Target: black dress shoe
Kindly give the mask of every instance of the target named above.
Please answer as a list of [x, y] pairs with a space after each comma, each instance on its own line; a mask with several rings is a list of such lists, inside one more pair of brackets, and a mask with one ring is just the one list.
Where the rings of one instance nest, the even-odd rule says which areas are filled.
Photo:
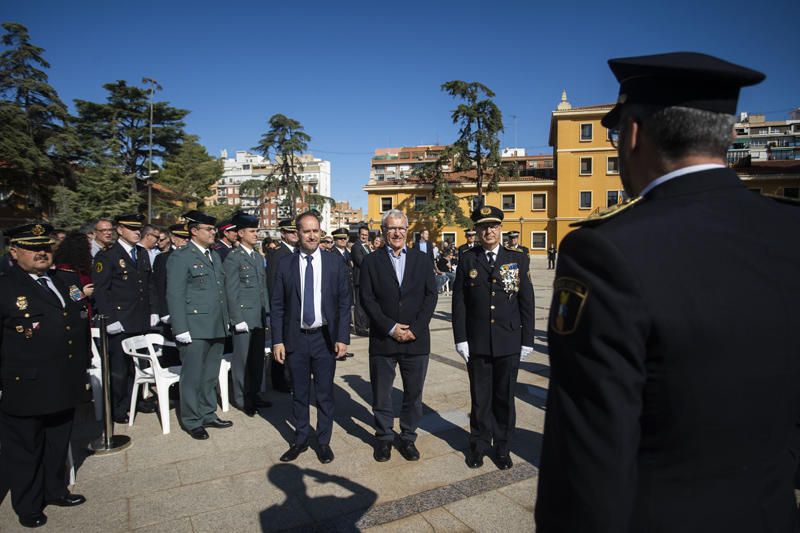
[[189, 435], [193, 438], [197, 440], [205, 440], [209, 438], [208, 433], [203, 426], [188, 430]]
[[319, 445], [319, 448], [317, 452], [317, 456], [319, 460], [322, 464], [327, 464], [333, 461], [334, 457], [332, 450], [329, 445]]
[[249, 407], [247, 408], [243, 408], [241, 409], [243, 413], [247, 416], [251, 418], [255, 416], [257, 414], [257, 410], [255, 408]]
[[272, 407], [272, 402], [267, 400], [259, 399], [255, 399], [252, 405], [255, 409], [266, 408]]
[[288, 451], [283, 454], [280, 458], [280, 462], [290, 462], [295, 460], [301, 453], [305, 452], [308, 448], [308, 443], [300, 445], [294, 443]]
[[47, 522], [47, 516], [40, 512], [29, 515], [19, 515], [19, 522], [23, 527], [30, 528], [34, 528], [44, 526]]
[[115, 423], [124, 424], [128, 424], [129, 422], [129, 416], [126, 414], [122, 416], [118, 416], [114, 417], [114, 421]]
[[155, 402], [142, 402], [137, 405], [137, 412], [147, 414], [156, 412], [157, 407]]
[[80, 505], [85, 503], [86, 499], [83, 495], [67, 493], [66, 495], [60, 498], [53, 500], [46, 500], [46, 505], [53, 505], [63, 507], [70, 507]]
[[204, 423], [203, 426], [205, 428], [228, 428], [232, 426], [234, 422], [225, 420], [217, 419]]
[[483, 466], [483, 458], [484, 454], [475, 450], [471, 449], [467, 454], [466, 463], [469, 468], [475, 469], [479, 468]]
[[381, 440], [376, 444], [374, 452], [374, 459], [378, 462], [385, 462], [389, 460], [391, 456], [392, 442], [385, 440]]
[[513, 465], [512, 458], [511, 460], [510, 454], [507, 453], [497, 454], [495, 462], [496, 466], [501, 470], [506, 470], [510, 469]]
[[408, 461], [416, 461], [420, 459], [420, 455], [418, 450], [413, 442], [407, 441], [409, 442], [402, 442], [398, 448], [401, 455]]

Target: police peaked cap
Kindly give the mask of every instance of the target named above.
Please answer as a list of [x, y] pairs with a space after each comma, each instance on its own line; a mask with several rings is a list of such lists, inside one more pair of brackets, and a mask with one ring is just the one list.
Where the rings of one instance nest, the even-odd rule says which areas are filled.
[[235, 229], [254, 228], [259, 228], [259, 220], [256, 216], [243, 212], [239, 211], [232, 216], [231, 222], [235, 227]]
[[508, 233], [508, 237], [513, 238], [518, 238], [519, 236], [519, 232], [517, 231], [512, 231]]
[[35, 251], [47, 248], [55, 243], [54, 239], [50, 235], [53, 230], [53, 226], [45, 223], [31, 223], [6, 230], [5, 233], [10, 239], [10, 244], [22, 248]]
[[660, 107], [680, 106], [724, 114], [735, 114], [741, 87], [757, 84], [766, 78], [763, 73], [704, 54], [692, 52], [677, 52], [662, 54], [612, 59], [607, 62], [620, 84], [617, 104], [600, 122], [607, 128], [617, 128], [622, 110], [626, 104], [639, 104]]
[[278, 229], [285, 231], [296, 231], [295, 223], [293, 219], [284, 219], [278, 222]]
[[332, 231], [331, 234], [334, 238], [343, 238], [341, 237], [347, 238], [349, 237], [349, 233], [347, 229], [345, 228], [339, 228], [337, 229]]
[[492, 222], [502, 222], [504, 217], [503, 211], [493, 206], [486, 205], [473, 211], [470, 218], [476, 225], [478, 224]]
[[205, 224], [214, 226], [216, 223], [216, 218], [196, 210], [192, 210], [184, 214], [183, 217], [186, 220], [191, 223]]
[[185, 224], [177, 224], [169, 226], [168, 231], [173, 234], [185, 238], [189, 238], [190, 236], [189, 232]]
[[216, 229], [221, 232], [231, 231], [235, 231], [237, 229], [237, 225], [231, 221], [233, 220], [227, 219], [229, 220], [224, 220], [216, 224]]
[[141, 229], [144, 221], [144, 216], [140, 214], [126, 214], [122, 215], [118, 215], [114, 217], [114, 221], [115, 225], [121, 225], [126, 227], [130, 229]]

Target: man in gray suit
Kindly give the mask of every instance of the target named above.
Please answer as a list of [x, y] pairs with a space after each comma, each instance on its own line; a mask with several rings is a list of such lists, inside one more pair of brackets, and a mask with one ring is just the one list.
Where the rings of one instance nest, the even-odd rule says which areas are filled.
[[271, 403], [260, 399], [258, 395], [263, 381], [265, 349], [265, 331], [269, 309], [265, 270], [262, 256], [255, 250], [259, 243], [259, 238], [257, 233], [258, 219], [253, 215], [237, 212], [231, 220], [237, 229], [239, 246], [232, 249], [224, 262], [225, 282], [230, 320], [234, 328], [232, 369], [233, 385], [233, 403], [249, 417], [254, 416], [258, 408], [270, 407]]
[[222, 260], [218, 253], [211, 249], [214, 239], [216, 219], [198, 211], [191, 211], [184, 215], [191, 240], [187, 245], [172, 252], [167, 262], [167, 302], [173, 332], [178, 343], [182, 367], [180, 383], [181, 425], [192, 437], [199, 440], [208, 439], [207, 427], [224, 428], [232, 426], [232, 422], [220, 420], [216, 414], [216, 387], [225, 340], [229, 333], [229, 319], [226, 298]]

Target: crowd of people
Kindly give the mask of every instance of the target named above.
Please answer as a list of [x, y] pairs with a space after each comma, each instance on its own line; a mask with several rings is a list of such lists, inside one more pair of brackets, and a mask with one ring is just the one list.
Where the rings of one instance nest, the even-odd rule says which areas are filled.
[[[676, 53], [611, 60], [610, 64], [621, 85], [618, 102], [602, 121], [619, 152], [622, 184], [632, 201], [583, 221], [559, 245], [548, 249], [549, 268], [556, 269], [548, 320], [549, 384], [535, 514], [538, 532], [611, 531], [794, 531], [798, 523], [793, 487], [800, 451], [800, 365], [795, 298], [800, 292], [800, 252], [793, 244], [800, 221], [800, 210], [750, 192], [724, 163], [740, 88], [763, 80], [761, 73], [702, 54]], [[131, 361], [120, 348], [127, 338], [156, 330], [177, 344], [176, 364], [182, 365], [178, 397], [180, 426], [195, 440], [209, 439], [208, 428], [225, 429], [234, 424], [217, 416], [216, 385], [223, 353], [232, 353], [233, 404], [248, 416], [272, 407], [262, 392], [267, 352], [273, 391], [291, 394], [294, 439], [280, 461], [293, 461], [312, 445], [321, 464], [333, 461], [335, 367], [348, 358], [351, 333], [367, 336], [375, 436], [373, 459], [388, 462], [395, 447], [407, 462], [421, 459], [416, 442], [430, 351], [430, 323], [442, 289], [451, 289], [454, 350], [466, 363], [471, 401], [466, 466], [479, 469], [488, 455], [500, 470], [512, 468], [516, 382], [520, 364], [535, 350], [534, 296], [529, 256], [513, 231], [503, 243], [503, 210], [485, 204], [472, 211], [468, 242], [455, 250], [448, 244], [433, 245], [426, 229], [411, 243], [407, 214], [394, 208], [383, 214], [379, 235], [361, 226], [353, 239], [346, 227], [324, 234], [313, 210], [279, 223], [280, 240], [258, 240], [258, 219], [241, 211], [222, 223], [197, 209], [184, 214], [184, 223], [163, 230], [146, 224], [138, 213], [98, 220], [77, 233], [57, 231], [41, 221], [9, 230], [10, 252], [1, 264], [0, 289], [0, 467], [21, 525], [34, 528], [46, 523], [45, 505], [80, 506], [86, 498], [68, 491], [64, 468], [75, 410], [85, 390], [90, 318], [104, 315], [110, 360], [113, 421], [125, 423], [131, 414]], [[395, 434], [392, 393], [398, 367], [402, 383], [399, 435]], [[313, 390], [318, 415], [312, 430], [309, 413]], [[144, 400], [132, 408], [150, 413], [156, 406]]]

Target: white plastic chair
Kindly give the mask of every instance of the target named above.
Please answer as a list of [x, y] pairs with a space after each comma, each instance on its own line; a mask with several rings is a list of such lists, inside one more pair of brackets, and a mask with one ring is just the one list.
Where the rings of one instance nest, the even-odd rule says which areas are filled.
[[[161, 334], [147, 334], [131, 337], [122, 341], [123, 352], [133, 357], [135, 374], [129, 414], [129, 426], [133, 425], [136, 411], [135, 407], [137, 402], [139, 386], [144, 385], [151, 383], [155, 384], [157, 394], [163, 434], [168, 434], [170, 430], [169, 405], [169, 387], [180, 380], [181, 366], [162, 368], [157, 358], [161, 355], [161, 348], [166, 342]], [[140, 359], [149, 360], [150, 368], [141, 368]]]
[[232, 353], [227, 353], [222, 356], [218, 381], [220, 397], [223, 412], [228, 412], [230, 408], [229, 395], [229, 383], [228, 376], [231, 369]]
[[87, 371], [92, 392], [96, 420], [101, 421], [103, 417], [103, 399], [101, 359], [98, 346], [100, 338], [99, 328], [91, 328], [91, 344], [90, 342], [92, 356], [91, 363], [91, 367]]

